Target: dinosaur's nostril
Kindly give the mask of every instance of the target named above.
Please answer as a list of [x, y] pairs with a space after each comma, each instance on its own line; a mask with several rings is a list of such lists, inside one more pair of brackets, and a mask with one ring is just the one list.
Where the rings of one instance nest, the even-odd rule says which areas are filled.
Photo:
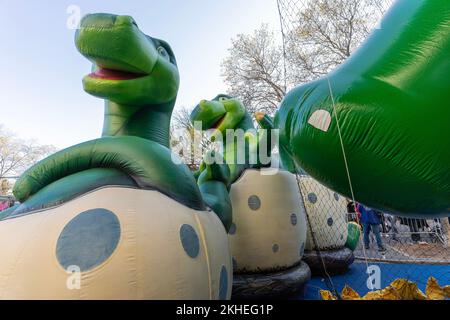
[[122, 16], [117, 16], [115, 23], [115, 25], [130, 25], [130, 26], [134, 24], [135, 25], [137, 25], [135, 21], [131, 16], [125, 15], [120, 15]]
[[80, 23], [81, 28], [82, 27], [100, 27], [104, 28], [113, 26], [116, 20], [117, 16], [112, 14], [100, 13], [97, 14], [89, 14], [83, 17], [83, 18]]

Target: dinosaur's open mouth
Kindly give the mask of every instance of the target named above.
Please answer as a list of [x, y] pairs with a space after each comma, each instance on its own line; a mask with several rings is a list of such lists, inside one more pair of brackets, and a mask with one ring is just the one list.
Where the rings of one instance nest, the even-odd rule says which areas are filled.
[[146, 74], [129, 72], [127, 71], [123, 71], [104, 68], [98, 68], [96, 71], [88, 75], [92, 78], [104, 79], [109, 80], [127, 80], [134, 79], [146, 76]]
[[221, 125], [224, 120], [226, 114], [225, 114], [221, 117], [215, 122], [211, 125], [211, 129], [216, 129]]

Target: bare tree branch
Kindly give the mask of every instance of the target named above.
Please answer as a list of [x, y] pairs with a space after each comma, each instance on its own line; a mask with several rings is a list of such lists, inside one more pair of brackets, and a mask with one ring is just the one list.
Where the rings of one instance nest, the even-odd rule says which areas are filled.
[[[296, 13], [290, 5], [289, 18], [290, 22], [285, 33], [286, 58], [288, 66], [286, 74], [286, 80], [288, 88], [313, 80], [326, 74], [349, 57], [354, 50], [361, 44], [392, 1], [388, 0], [312, 0], [307, 2], [298, 1], [293, 3], [307, 3], [304, 7], [298, 7]], [[238, 34], [233, 40], [227, 56], [222, 63], [222, 75], [228, 87], [229, 94], [241, 99], [251, 112], [259, 110], [273, 114], [286, 92], [283, 63], [283, 48], [277, 43], [274, 32], [270, 29], [264, 24], [250, 35]]]
[[5, 180], [7, 177], [14, 176], [19, 176], [28, 168], [46, 156], [55, 151], [54, 146], [42, 145], [37, 144], [36, 141], [26, 141], [17, 137], [14, 133], [12, 133], [5, 129], [0, 124], [0, 182], [2, 185], [6, 185]]

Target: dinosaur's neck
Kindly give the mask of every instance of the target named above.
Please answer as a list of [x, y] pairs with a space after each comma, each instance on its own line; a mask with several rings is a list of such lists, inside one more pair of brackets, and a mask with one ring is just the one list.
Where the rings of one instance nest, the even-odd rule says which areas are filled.
[[174, 100], [164, 104], [143, 106], [134, 106], [119, 104], [109, 101], [105, 102], [104, 124], [103, 129], [102, 136], [122, 136], [127, 135], [136, 136], [154, 141], [168, 148], [169, 148], [170, 119], [175, 102], [175, 98]]
[[255, 128], [251, 117], [248, 112], [246, 112], [244, 118], [237, 124], [236, 129], [243, 129], [244, 131]]
[[[237, 130], [243, 130], [245, 134], [248, 130], [255, 129], [251, 116], [246, 111], [244, 118], [232, 129]], [[233, 139], [229, 138], [229, 140], [227, 140], [226, 132], [223, 137], [223, 141], [222, 143], [224, 150], [225, 153], [227, 153], [227, 150], [234, 150], [236, 141]]]
[[432, 94], [443, 94], [448, 93], [447, 82], [442, 79], [448, 79], [449, 63], [442, 61], [447, 61], [450, 48], [449, 34], [450, 30], [449, 23], [448, 0], [425, 1], [419, 0], [399, 0], [382, 20], [381, 25], [352, 56], [331, 75], [338, 76], [344, 74], [347, 79], [351, 80], [356, 77], [361, 78], [381, 80], [403, 90], [422, 93], [428, 96]]
[[[243, 146], [237, 143], [237, 138], [227, 140], [225, 135], [223, 143], [223, 155], [225, 160], [228, 164], [230, 170], [231, 180], [233, 182], [238, 178], [245, 169], [250, 167], [249, 158], [249, 146], [247, 142]], [[246, 111], [244, 118], [238, 123], [234, 129], [236, 130], [240, 129], [244, 131], [244, 133], [251, 129], [255, 129], [251, 116]]]

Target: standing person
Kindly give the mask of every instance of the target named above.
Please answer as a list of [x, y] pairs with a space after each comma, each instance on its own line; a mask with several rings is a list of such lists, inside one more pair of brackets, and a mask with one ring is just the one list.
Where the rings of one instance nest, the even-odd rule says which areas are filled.
[[347, 203], [347, 211], [349, 219], [347, 220], [354, 222], [359, 222], [359, 217], [357, 212], [356, 211], [355, 207], [354, 202], [348, 199], [346, 199]]
[[361, 222], [363, 226], [364, 236], [364, 240], [365, 248], [370, 250], [370, 240], [369, 236], [371, 231], [374, 233], [378, 247], [378, 252], [384, 252], [387, 250], [384, 246], [381, 238], [380, 229], [381, 220], [378, 212], [370, 208], [358, 203], [356, 209], [361, 215]]
[[398, 219], [397, 218], [396, 216], [392, 215], [388, 215], [388, 220], [389, 220], [392, 233], [392, 239], [395, 241], [399, 241], [398, 237], [397, 236], [399, 233], [396, 223]]

